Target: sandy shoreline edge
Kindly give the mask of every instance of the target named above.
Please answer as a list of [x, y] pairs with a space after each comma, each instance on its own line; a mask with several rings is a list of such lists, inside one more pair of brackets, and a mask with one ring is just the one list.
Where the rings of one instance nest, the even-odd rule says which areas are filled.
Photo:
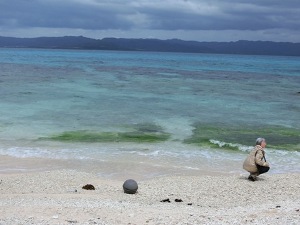
[[[100, 178], [95, 174], [79, 172], [72, 170], [57, 170], [55, 171], [13, 174], [0, 174], [0, 225], [15, 224], [300, 224], [300, 174], [283, 174], [263, 175], [255, 182], [249, 182], [246, 175], [214, 176], [201, 175], [197, 176], [175, 176], [161, 177], [149, 180], [137, 181], [139, 186], [138, 193], [133, 195], [124, 194], [122, 187], [123, 181]], [[97, 190], [83, 190], [82, 186], [86, 184], [93, 184]], [[171, 202], [160, 202], [168, 198]]]

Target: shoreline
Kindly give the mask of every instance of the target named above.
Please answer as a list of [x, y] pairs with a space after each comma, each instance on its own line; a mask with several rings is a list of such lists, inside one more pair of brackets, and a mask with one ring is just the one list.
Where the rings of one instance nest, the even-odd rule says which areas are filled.
[[[286, 174], [267, 174], [259, 176], [258, 182], [248, 182], [246, 173], [241, 175], [220, 176], [222, 175], [173, 176], [159, 177], [142, 181], [136, 180], [139, 186], [138, 193], [131, 195], [124, 193], [122, 187], [124, 181], [100, 177], [96, 174], [63, 169], [44, 172], [5, 174], [0, 174], [0, 207], [1, 211], [0, 224], [10, 225], [15, 224], [141, 224], [266, 224], [300, 224], [300, 173]], [[96, 190], [83, 190], [82, 187], [86, 184], [93, 184]], [[160, 202], [167, 199], [171, 202]]]
[[[175, 141], [174, 142], [152, 143], [94, 143], [90, 144], [82, 143], [64, 143], [48, 142], [43, 144], [32, 142], [28, 143], [23, 146], [19, 143], [2, 143], [3, 147], [0, 150], [0, 173], [10, 173], [32, 171], [44, 171], [62, 169], [73, 169], [84, 172], [97, 172], [104, 177], [114, 177], [118, 176], [122, 178], [128, 175], [140, 178], [150, 179], [157, 176], [164, 175], [196, 175], [200, 173], [204, 173], [208, 175], [227, 174], [239, 174], [243, 172], [242, 165], [248, 153], [247, 151], [240, 151], [210, 148], [202, 148], [195, 145], [185, 144]], [[267, 158], [271, 165], [271, 169], [270, 173], [274, 174], [294, 172], [300, 172], [299, 162], [300, 158], [299, 152], [295, 151], [285, 151], [266, 148]]]
[[232, 163], [224, 161], [223, 164], [217, 166], [203, 159], [199, 163], [199, 167], [195, 168], [187, 166], [177, 165], [175, 160], [173, 163], [162, 161], [164, 160], [157, 161], [148, 157], [142, 159], [123, 157], [125, 158], [117, 158], [110, 161], [98, 160], [61, 159], [28, 157], [22, 158], [18, 158], [10, 156], [0, 156], [0, 174], [21, 174], [47, 172], [59, 170], [73, 170], [79, 172], [94, 174], [103, 179], [120, 180], [126, 179], [128, 177], [141, 180], [150, 180], [157, 177], [180, 176], [195, 176], [199, 175], [218, 176], [229, 176], [235, 174], [237, 175], [243, 172], [242, 165], [237, 164], [231, 169]]

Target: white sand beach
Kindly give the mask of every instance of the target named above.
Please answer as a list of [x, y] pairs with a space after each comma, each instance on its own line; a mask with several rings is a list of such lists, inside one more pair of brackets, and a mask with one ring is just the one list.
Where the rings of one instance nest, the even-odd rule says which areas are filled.
[[[58, 170], [44, 172], [9, 174], [0, 174], [0, 225], [29, 224], [128, 224], [156, 224], [281, 224], [300, 224], [300, 174], [271, 174], [261, 175], [256, 182], [247, 181], [247, 174], [222, 176], [208, 176], [199, 174], [199, 176], [161, 177], [148, 180], [137, 181], [139, 186], [138, 193], [132, 195], [124, 193], [122, 187], [124, 181], [99, 178], [94, 174], [79, 172], [72, 170]], [[92, 184], [96, 190], [85, 190], [81, 188], [86, 184]], [[171, 201], [160, 202], [167, 199]]]

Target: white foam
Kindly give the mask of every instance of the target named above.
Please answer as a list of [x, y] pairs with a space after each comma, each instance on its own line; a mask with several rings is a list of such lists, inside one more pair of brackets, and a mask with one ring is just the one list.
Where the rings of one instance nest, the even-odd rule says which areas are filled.
[[244, 151], [245, 151], [245, 152], [250, 150], [254, 147], [248, 146], [247, 146], [235, 143], [230, 143], [216, 140], [212, 139], [208, 140], [212, 143], [217, 145], [222, 148], [223, 147], [227, 145], [231, 147], [237, 147], [239, 150]]

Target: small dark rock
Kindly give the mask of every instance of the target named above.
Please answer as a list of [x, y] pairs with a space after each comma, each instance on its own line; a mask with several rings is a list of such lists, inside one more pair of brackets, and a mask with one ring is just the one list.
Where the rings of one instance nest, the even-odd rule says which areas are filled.
[[180, 199], [175, 199], [175, 202], [184, 202]]
[[83, 186], [82, 189], [91, 190], [95, 190], [95, 187], [91, 184], [87, 184]]
[[75, 220], [65, 220], [69, 223], [76, 224], [78, 222]]
[[191, 206], [193, 204], [191, 203], [186, 204]]
[[159, 202], [166, 202], [170, 203], [171, 202], [169, 198], [165, 199], [164, 199]]
[[277, 205], [279, 206], [276, 206], [276, 208], [280, 208], [282, 206]]

